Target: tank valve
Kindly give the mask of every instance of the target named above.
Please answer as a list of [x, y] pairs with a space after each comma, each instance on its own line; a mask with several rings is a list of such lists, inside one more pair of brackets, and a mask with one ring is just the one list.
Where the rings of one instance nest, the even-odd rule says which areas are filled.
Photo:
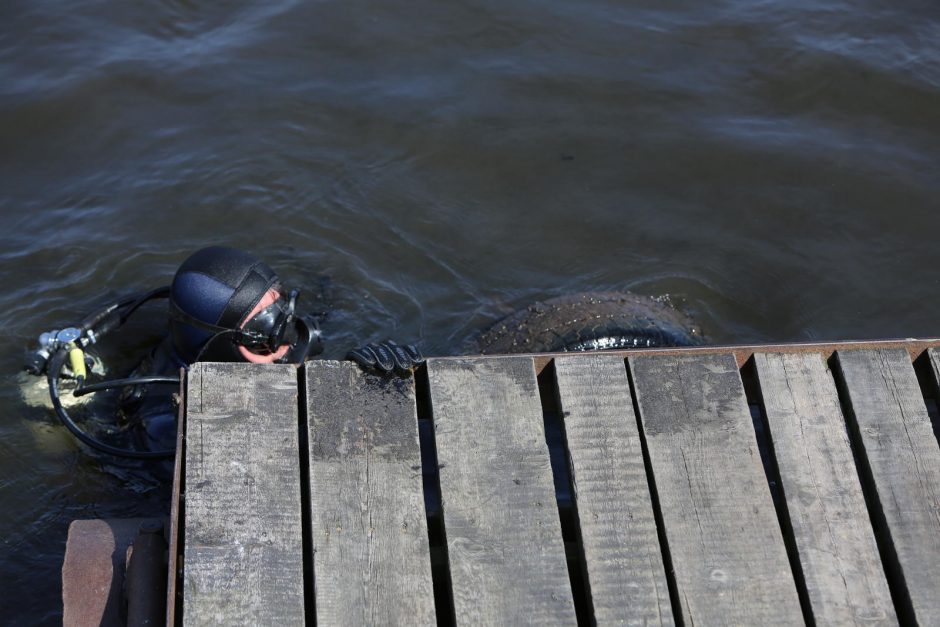
[[35, 350], [27, 353], [24, 368], [29, 373], [35, 375], [45, 374], [50, 358], [60, 348], [79, 341], [82, 335], [81, 330], [75, 327], [69, 327], [61, 330], [54, 330], [41, 334], [38, 341], [39, 345]]

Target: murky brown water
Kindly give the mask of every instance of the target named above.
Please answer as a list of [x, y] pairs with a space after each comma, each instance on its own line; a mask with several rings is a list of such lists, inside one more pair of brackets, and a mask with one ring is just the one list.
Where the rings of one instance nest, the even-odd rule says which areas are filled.
[[[510, 308], [571, 291], [622, 289], [669, 296], [694, 314], [712, 340], [750, 342], [940, 335], [940, 254], [934, 238], [940, 224], [940, 6], [934, 2], [651, 2], [333, 1], [309, 2], [153, 2], [14, 0], [0, 6], [0, 320], [4, 327], [0, 435], [1, 615], [5, 623], [55, 622], [59, 614], [59, 567], [67, 523], [74, 518], [159, 512], [167, 490], [86, 456], [47, 411], [23, 404], [17, 373], [22, 352], [40, 332], [72, 321], [109, 298], [166, 283], [188, 252], [215, 242], [244, 247], [266, 258], [289, 281], [314, 287], [322, 274], [334, 281], [328, 357], [368, 339], [418, 340], [429, 355], [462, 351], [474, 332]], [[126, 359], [160, 332], [156, 313], [123, 337]]]

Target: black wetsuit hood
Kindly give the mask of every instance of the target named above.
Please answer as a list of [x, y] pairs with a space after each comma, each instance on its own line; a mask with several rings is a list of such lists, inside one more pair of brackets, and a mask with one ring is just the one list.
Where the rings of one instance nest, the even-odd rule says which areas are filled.
[[238, 329], [268, 290], [278, 286], [278, 276], [268, 265], [246, 252], [228, 247], [207, 247], [196, 252], [186, 259], [175, 274], [170, 291], [170, 335], [175, 354], [185, 365], [197, 361], [244, 361], [238, 350], [238, 344], [223, 334], [215, 334], [208, 330], [198, 328], [173, 315], [174, 307], [202, 322], [228, 329]]

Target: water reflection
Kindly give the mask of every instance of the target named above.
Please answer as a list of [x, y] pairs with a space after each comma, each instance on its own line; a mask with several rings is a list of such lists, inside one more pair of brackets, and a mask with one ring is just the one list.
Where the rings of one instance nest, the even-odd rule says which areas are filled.
[[0, 533], [6, 548], [0, 562], [8, 586], [1, 611], [12, 623], [54, 621], [58, 611], [58, 562], [69, 518], [145, 514], [159, 506], [161, 491], [109, 473], [66, 439], [50, 417], [24, 407], [16, 387], [19, 352], [42, 330], [59, 326], [116, 297], [166, 283], [187, 253], [212, 243], [243, 247], [263, 257], [291, 284], [312, 285], [328, 274], [334, 286], [327, 357], [369, 339], [416, 339], [429, 355], [462, 351], [484, 325], [524, 303], [587, 289], [668, 294], [692, 313], [713, 341], [782, 341], [936, 335], [937, 252], [929, 235], [937, 229], [940, 96], [940, 13], [932, 1], [893, 6], [825, 2], [621, 3], [391, 1], [239, 2], [75, 0], [64, 5], [42, 0], [0, 7], [0, 285], [0, 318], [7, 340], [0, 397], [7, 419], [0, 423]]

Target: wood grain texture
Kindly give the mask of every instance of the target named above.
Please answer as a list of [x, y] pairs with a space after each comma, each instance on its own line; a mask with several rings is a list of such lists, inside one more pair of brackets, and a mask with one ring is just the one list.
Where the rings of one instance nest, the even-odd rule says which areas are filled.
[[531, 358], [515, 357], [495, 360], [483, 358], [469, 359], [428, 360], [428, 373], [436, 437], [445, 527], [457, 623], [469, 624], [575, 624], [575, 615], [534, 367]]
[[673, 625], [674, 621], [634, 408], [623, 357], [598, 354], [557, 358], [554, 363], [559, 399], [570, 458], [570, 468], [595, 619], [598, 624]]
[[[875, 519], [885, 526], [882, 544], [896, 559], [895, 585], [908, 595], [913, 619], [922, 625], [940, 625], [940, 485], [940, 452], [909, 355], [905, 350], [841, 351], [837, 351], [837, 363], [850, 407], [847, 417], [861, 445], [860, 458], [870, 476], [878, 503], [869, 506], [880, 506]], [[930, 357], [936, 363], [936, 353]]]
[[177, 428], [173, 475], [174, 479], [169, 522], [169, 534], [167, 584], [166, 624], [176, 626], [177, 599], [181, 598], [179, 584], [182, 539], [180, 532], [180, 513], [183, 507], [182, 499], [183, 469], [183, 461], [185, 454], [186, 394], [186, 373], [185, 369], [180, 369], [180, 380], [179, 397], [181, 401], [177, 410]]
[[304, 620], [300, 471], [299, 473], [297, 371], [292, 365], [271, 365], [196, 363], [188, 373], [187, 390], [183, 624], [191, 625], [218, 624], [301, 624]]
[[821, 354], [765, 354], [757, 353], [755, 361], [767, 419], [768, 429], [814, 619], [824, 625], [897, 624], [897, 619], [856, 468], [834, 381]]
[[734, 356], [729, 354], [693, 356], [637, 356], [629, 360], [675, 575], [684, 624], [803, 624], [803, 616], [776, 514], [761, 463], [749, 411]]
[[317, 625], [432, 625], [436, 623], [428, 537], [424, 503], [413, 379], [387, 379], [365, 374], [351, 363], [319, 361], [306, 364], [307, 410], [309, 433], [312, 538]]

